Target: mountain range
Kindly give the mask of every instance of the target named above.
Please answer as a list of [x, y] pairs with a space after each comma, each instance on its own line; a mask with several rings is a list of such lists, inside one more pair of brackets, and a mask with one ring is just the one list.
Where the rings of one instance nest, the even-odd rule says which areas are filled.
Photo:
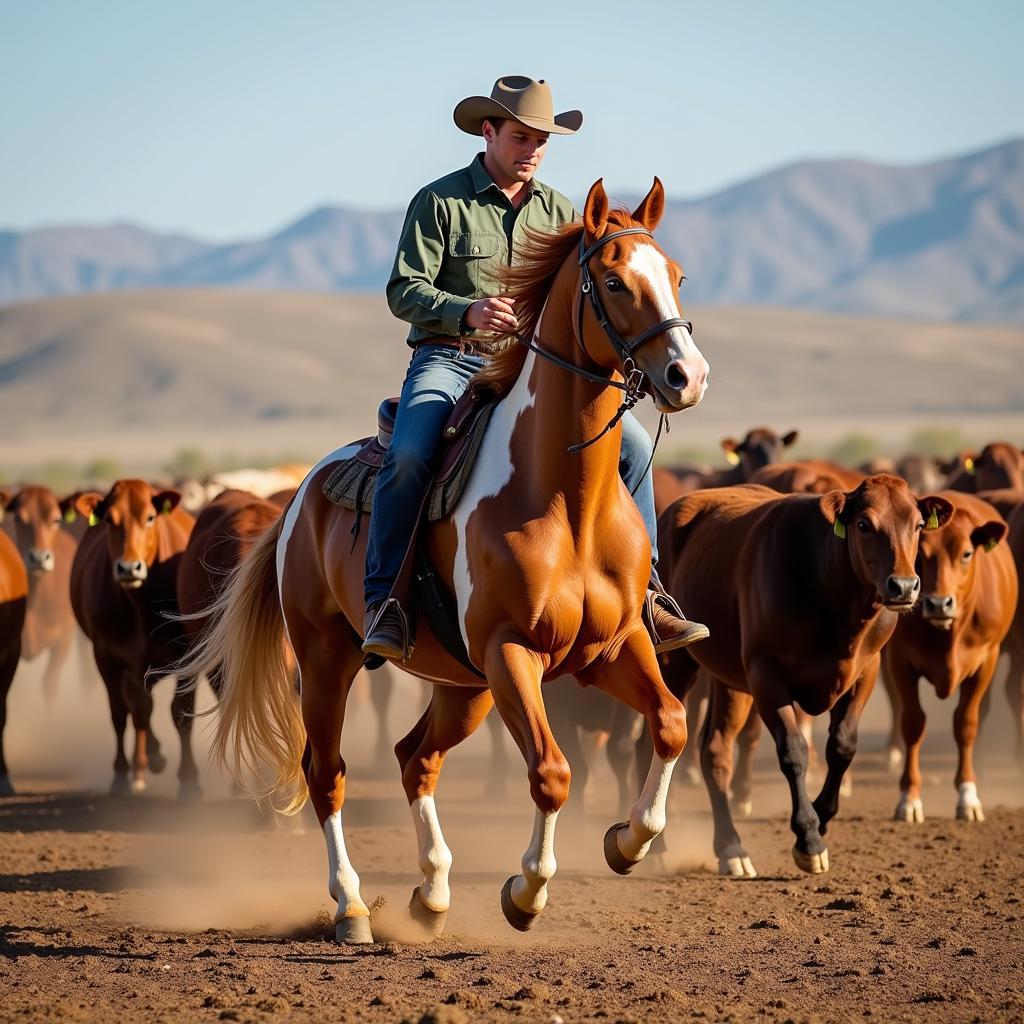
[[[689, 305], [774, 305], [801, 309], [946, 321], [1024, 322], [1024, 142], [1023, 138], [965, 155], [919, 165], [893, 166], [858, 160], [805, 161], [787, 166], [700, 199], [669, 202], [658, 235], [664, 247], [683, 263], [688, 277], [683, 300]], [[127, 289], [224, 287], [266, 291], [379, 292], [388, 276], [402, 219], [401, 210], [377, 213], [323, 205], [267, 238], [225, 244], [123, 224], [0, 231], [0, 302], [8, 304], [54, 296]]]

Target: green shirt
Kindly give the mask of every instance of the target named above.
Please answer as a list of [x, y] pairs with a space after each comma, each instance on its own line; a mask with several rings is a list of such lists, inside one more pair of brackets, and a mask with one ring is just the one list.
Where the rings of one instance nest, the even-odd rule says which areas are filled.
[[524, 230], [553, 231], [577, 216], [571, 201], [553, 189], [535, 180], [528, 185], [529, 192], [516, 209], [484, 168], [482, 153], [477, 155], [469, 166], [449, 174], [419, 190], [408, 208], [394, 265], [386, 291], [389, 307], [396, 317], [412, 324], [408, 340], [410, 347], [435, 336], [472, 337], [476, 331], [460, 332], [462, 316], [473, 301], [495, 295], [494, 273], [511, 261], [514, 248], [524, 237]]

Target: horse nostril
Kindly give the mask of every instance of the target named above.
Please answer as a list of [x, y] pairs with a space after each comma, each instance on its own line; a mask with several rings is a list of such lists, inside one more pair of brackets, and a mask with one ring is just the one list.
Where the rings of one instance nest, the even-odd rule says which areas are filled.
[[689, 383], [689, 378], [683, 367], [682, 360], [676, 360], [669, 364], [665, 371], [664, 378], [667, 385], [671, 390], [680, 391], [685, 391]]

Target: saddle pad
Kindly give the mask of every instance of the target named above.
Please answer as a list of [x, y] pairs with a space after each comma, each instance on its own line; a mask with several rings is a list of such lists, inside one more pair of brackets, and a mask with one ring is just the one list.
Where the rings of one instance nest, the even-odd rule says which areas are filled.
[[[470, 433], [464, 440], [457, 459], [431, 482], [426, 508], [427, 521], [437, 521], [448, 517], [454, 510], [466, 486], [495, 404], [489, 404], [482, 408], [470, 427]], [[362, 459], [361, 452], [338, 465], [329, 475], [322, 488], [324, 494], [330, 501], [358, 512], [371, 513], [376, 476], [380, 465], [367, 464], [370, 460]], [[376, 439], [369, 439], [364, 447], [376, 446]]]

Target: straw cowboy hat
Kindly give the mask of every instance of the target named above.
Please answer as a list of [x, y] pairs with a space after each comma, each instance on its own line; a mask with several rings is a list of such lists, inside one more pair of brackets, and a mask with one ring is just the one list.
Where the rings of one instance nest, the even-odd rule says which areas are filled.
[[482, 135], [482, 120], [497, 118], [511, 118], [532, 129], [560, 135], [574, 134], [582, 126], [583, 116], [579, 110], [572, 110], [554, 115], [551, 89], [543, 79], [537, 81], [521, 76], [506, 76], [496, 81], [490, 96], [471, 96], [458, 103], [454, 110], [454, 121], [461, 130], [473, 135]]

